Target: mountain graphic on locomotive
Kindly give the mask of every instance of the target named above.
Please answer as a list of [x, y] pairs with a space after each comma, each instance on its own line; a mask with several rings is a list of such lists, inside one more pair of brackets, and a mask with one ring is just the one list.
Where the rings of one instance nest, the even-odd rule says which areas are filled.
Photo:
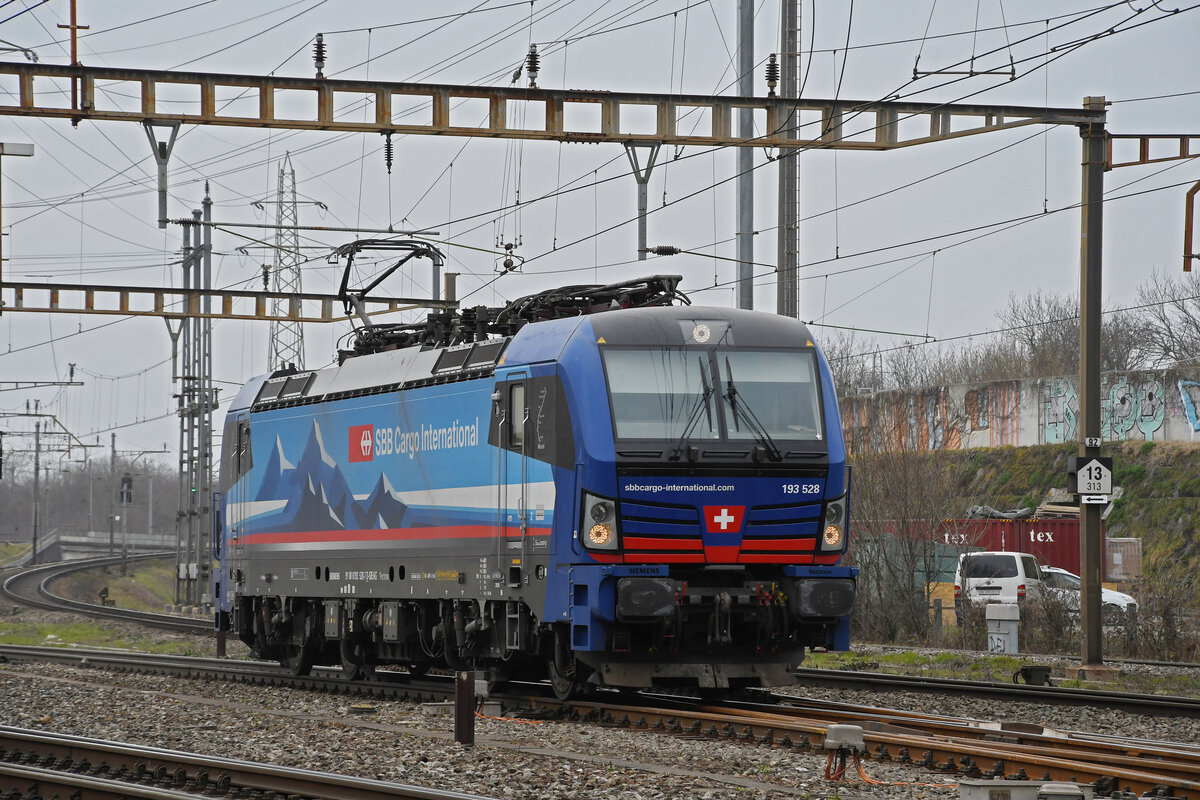
[[675, 276], [656, 276], [608, 286], [573, 286], [524, 298], [506, 306], [431, 313], [423, 324], [358, 326], [353, 347], [326, 369], [278, 372], [249, 380], [232, 403], [224, 427], [215, 536], [214, 592], [217, 628], [235, 632], [256, 654], [304, 674], [315, 664], [339, 664], [351, 677], [362, 677], [379, 665], [484, 670], [491, 681], [548, 679], [563, 698], [587, 686], [733, 688], [791, 683], [807, 648], [847, 649], [857, 569], [839, 564], [847, 547], [849, 476], [829, 365], [802, 322], [765, 313], [689, 306]]

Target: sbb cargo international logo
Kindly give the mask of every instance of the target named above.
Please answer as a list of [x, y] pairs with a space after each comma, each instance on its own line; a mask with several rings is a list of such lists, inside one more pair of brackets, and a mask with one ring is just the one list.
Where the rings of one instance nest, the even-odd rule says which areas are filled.
[[373, 425], [350, 426], [348, 437], [349, 462], [356, 462], [371, 461], [373, 457], [373, 438], [374, 430]]
[[746, 506], [730, 506], [703, 506], [705, 519], [707, 533], [737, 532], [741, 530]]

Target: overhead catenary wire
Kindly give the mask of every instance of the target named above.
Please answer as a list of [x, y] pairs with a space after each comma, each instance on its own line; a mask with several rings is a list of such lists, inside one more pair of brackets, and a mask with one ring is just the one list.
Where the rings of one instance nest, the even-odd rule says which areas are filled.
[[[681, 202], [701, 192], [712, 188], [716, 185], [727, 182], [736, 178], [738, 176], [734, 175], [719, 182], [714, 181], [713, 185], [704, 189], [700, 190], [689, 195], [674, 202]], [[637, 219], [635, 218], [631, 218], [598, 232], [600, 233], [605, 233], [620, 227], [625, 224], [629, 224]], [[1098, 36], [1109, 36], [1119, 32], [1114, 29], [1109, 29], [1097, 35]], [[532, 256], [527, 260], [527, 263], [543, 257], [545, 253]], [[979, 90], [966, 95], [966, 98], [960, 98], [959, 103], [962, 100], [978, 94], [985, 90]], [[1056, 54], [1055, 59], [1063, 57], [1069, 53], [1066, 52]], [[1194, 10], [1195, 8], [1200, 7], [1200, 4], [1191, 6], [1187, 10]], [[948, 83], [955, 83], [962, 79], [961, 78], [946, 82]], [[566, 247], [578, 242], [573, 242], [562, 247]], [[648, 213], [653, 213], [658, 209], [653, 209]], [[1158, 21], [1159, 20], [1150, 20], [1146, 23]], [[759, 165], [751, 168], [754, 169], [758, 169]], [[1025, 75], [1031, 74], [1028, 71]], [[980, 226], [984, 228], [989, 226]]]
[[[301, 50], [305, 48], [304, 47], [307, 45], [302, 45]], [[264, 162], [269, 164], [269, 159], [268, 159]], [[210, 176], [205, 176], [205, 178], [212, 177]], [[280, 139], [285, 138], [283, 137], [279, 137]], [[186, 164], [185, 167], [186, 168], [187, 168]], [[296, 51], [299, 52], [299, 51], [300, 50]], [[321, 145], [316, 145], [319, 146]]]
[[1111, 6], [1105, 6], [1101, 8], [1109, 7]]
[[[836, 361], [867, 357], [877, 353], [894, 352], [915, 347], [949, 343], [977, 338], [994, 336], [1074, 321], [1079, 319], [1079, 314], [1069, 316], [957, 335], [926, 341], [909, 341], [887, 348], [876, 348], [866, 352], [835, 357], [829, 360]], [[1200, 300], [1200, 294], [1196, 294], [1136, 305], [1101, 310], [1101, 316], [1109, 316], [1143, 310], [1165, 305]], [[869, 332], [895, 336], [910, 336], [892, 331], [873, 331], [845, 326], [825, 325], [813, 322], [808, 322], [812, 326], [853, 331], [861, 330]]]
[[[916, 258], [954, 247], [958, 247], [982, 239], [986, 236], [990, 236], [1017, 227], [1020, 225], [1046, 218], [1038, 213], [1032, 213], [1032, 215], [1027, 215], [1011, 221], [1003, 227], [996, 230], [986, 231], [961, 242], [954, 242], [943, 246], [936, 251], [929, 251], [925, 253], [919, 253], [889, 260], [879, 264], [856, 267], [845, 271], [853, 271], [865, 269], [871, 269], [871, 267], [896, 263], [896, 261], [907, 260], [911, 258]], [[1127, 194], [1124, 196], [1113, 198], [1105, 198], [1103, 203], [1108, 203], [1112, 200], [1133, 198], [1142, 196], [1149, 193], [1167, 190], [1170, 188], [1178, 188], [1192, 184], [1192, 181], [1184, 181], [1174, 185], [1154, 188], [1149, 190]], [[732, 285], [734, 281], [699, 289], [692, 289], [689, 294], [695, 296], [702, 293], [710, 289], [723, 288], [727, 285]], [[952, 341], [956, 338], [969, 338], [972, 336], [980, 336], [973, 332], [972, 335], [964, 335], [956, 337], [942, 337], [939, 339], [931, 339], [931, 341]], [[1076, 204], [1062, 207], [1054, 212], [1078, 210], [1082, 204], [1077, 203]], [[826, 325], [830, 327], [838, 327], [842, 330], [858, 330], [856, 326], [832, 325]], [[769, 276], [773, 276], [774, 270], [770, 270], [754, 277], [759, 278]], [[824, 276], [807, 276], [799, 279], [805, 280]], [[911, 266], [917, 266], [913, 264], [905, 269], [911, 269]], [[768, 281], [773, 281], [774, 277], [770, 277]], [[1159, 303], [1151, 303], [1151, 305], [1159, 305]], [[828, 261], [834, 259], [825, 259]]]

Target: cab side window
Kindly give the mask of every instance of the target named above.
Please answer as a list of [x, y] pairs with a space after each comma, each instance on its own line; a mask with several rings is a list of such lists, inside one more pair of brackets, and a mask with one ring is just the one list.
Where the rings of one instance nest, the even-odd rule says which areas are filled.
[[516, 449], [523, 448], [524, 442], [526, 409], [525, 404], [525, 383], [515, 383], [510, 386], [509, 393], [509, 445]]

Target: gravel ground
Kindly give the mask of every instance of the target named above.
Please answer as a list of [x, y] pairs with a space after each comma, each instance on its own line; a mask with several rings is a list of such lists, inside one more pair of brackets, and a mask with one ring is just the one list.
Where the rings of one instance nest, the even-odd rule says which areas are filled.
[[[475, 747], [463, 747], [453, 742], [451, 716], [432, 716], [410, 702], [371, 700], [368, 714], [352, 710], [362, 699], [284, 689], [241, 686], [48, 665], [6, 665], [0, 668], [0, 710], [7, 724], [447, 789], [497, 798], [684, 798], [869, 797], [889, 800], [958, 797], [945, 777], [867, 761], [865, 770], [872, 779], [900, 785], [873, 785], [857, 780], [832, 783], [824, 778], [825, 757], [767, 746], [598, 727], [570, 722], [477, 719]], [[990, 704], [925, 694], [806, 690], [805, 695], [865, 705], [915, 709], [928, 713], [1030, 722], [1066, 730], [1084, 730], [1185, 742], [1200, 741], [1198, 721], [1145, 717], [1119, 712], [1005, 703]]]

